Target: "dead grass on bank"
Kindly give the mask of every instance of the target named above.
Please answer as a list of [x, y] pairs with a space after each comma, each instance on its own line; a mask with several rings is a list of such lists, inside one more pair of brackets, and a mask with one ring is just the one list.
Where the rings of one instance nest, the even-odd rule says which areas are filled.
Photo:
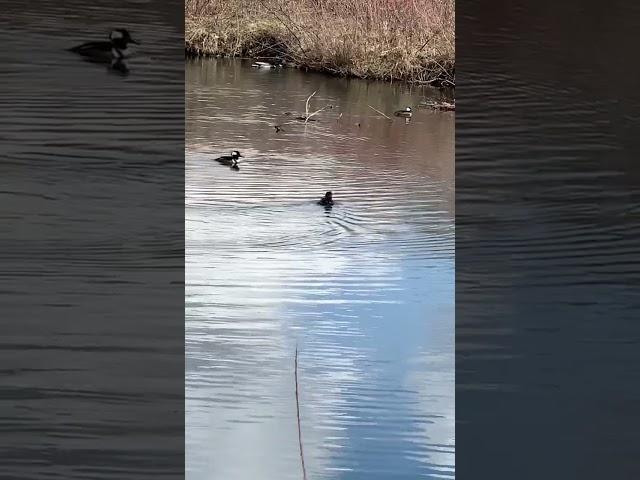
[[186, 0], [186, 49], [189, 54], [251, 57], [278, 59], [302, 68], [364, 78], [414, 81], [424, 83], [455, 83], [455, 18], [453, 0]]

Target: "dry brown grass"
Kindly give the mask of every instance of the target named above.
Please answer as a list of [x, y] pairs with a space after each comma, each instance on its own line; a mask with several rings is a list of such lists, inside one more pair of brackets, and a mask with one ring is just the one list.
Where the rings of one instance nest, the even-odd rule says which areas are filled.
[[186, 49], [189, 54], [276, 58], [302, 68], [365, 78], [414, 81], [429, 83], [455, 82], [455, 31], [454, 0], [186, 0]]

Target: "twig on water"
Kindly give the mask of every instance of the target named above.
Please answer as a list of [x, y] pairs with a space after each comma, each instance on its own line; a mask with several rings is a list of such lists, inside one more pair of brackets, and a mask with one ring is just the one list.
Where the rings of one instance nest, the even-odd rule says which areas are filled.
[[296, 345], [294, 365], [295, 387], [295, 393], [297, 413], [297, 423], [298, 431], [299, 447], [303, 476], [303, 480], [307, 480], [305, 464], [304, 459], [302, 439], [301, 425], [300, 416], [299, 397], [298, 380], [298, 349]]
[[316, 91], [315, 91], [307, 98], [305, 106], [305, 116], [308, 120], [309, 116], [309, 102], [312, 97], [318, 92]]
[[305, 121], [305, 125], [309, 120], [310, 118], [319, 113], [323, 111], [328, 108], [330, 107], [328, 106], [326, 106], [312, 113], [307, 115]]
[[367, 105], [367, 106], [375, 111], [380, 114], [387, 118], [387, 119], [392, 120], [391, 118], [382, 112], [373, 107], [369, 105]]

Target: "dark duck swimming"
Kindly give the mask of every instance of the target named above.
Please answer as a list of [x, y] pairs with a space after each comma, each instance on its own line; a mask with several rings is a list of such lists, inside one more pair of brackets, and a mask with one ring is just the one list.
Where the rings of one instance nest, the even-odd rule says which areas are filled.
[[332, 198], [332, 193], [333, 192], [329, 191], [325, 193], [325, 195], [318, 202], [319, 205], [328, 206], [333, 206], [334, 202]]
[[229, 166], [232, 170], [239, 170], [238, 161], [239, 158], [243, 157], [239, 151], [235, 150], [229, 155], [224, 155], [219, 157], [214, 160], [223, 165]]
[[110, 33], [108, 41], [97, 41], [89, 42], [70, 48], [69, 51], [73, 52], [96, 61], [116, 61], [124, 59], [131, 55], [131, 50], [128, 48], [129, 44], [134, 44], [139, 45], [138, 41], [134, 40], [126, 29], [115, 29]]

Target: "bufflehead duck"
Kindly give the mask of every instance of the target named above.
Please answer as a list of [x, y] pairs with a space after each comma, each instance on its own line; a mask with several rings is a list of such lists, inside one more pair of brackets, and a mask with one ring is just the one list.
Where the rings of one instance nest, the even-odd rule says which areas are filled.
[[328, 206], [332, 206], [334, 203], [332, 199], [332, 193], [333, 192], [330, 191], [326, 192], [324, 197], [321, 198], [318, 202], [319, 205]]
[[85, 43], [69, 49], [71, 51], [78, 54], [98, 60], [113, 61], [111, 60], [125, 58], [131, 54], [127, 47], [131, 43], [139, 45], [138, 41], [134, 40], [126, 29], [114, 29], [109, 36], [109, 41], [98, 41]]
[[229, 166], [235, 170], [239, 170], [237, 162], [238, 158], [243, 157], [238, 150], [233, 150], [231, 155], [227, 155], [221, 156], [215, 159], [220, 164]]
[[268, 62], [258, 61], [257, 61], [252, 64], [252, 67], [257, 68], [276, 68], [276, 65], [272, 64]]
[[411, 117], [412, 115], [412, 111], [411, 107], [406, 107], [405, 109], [394, 112], [394, 116]]

